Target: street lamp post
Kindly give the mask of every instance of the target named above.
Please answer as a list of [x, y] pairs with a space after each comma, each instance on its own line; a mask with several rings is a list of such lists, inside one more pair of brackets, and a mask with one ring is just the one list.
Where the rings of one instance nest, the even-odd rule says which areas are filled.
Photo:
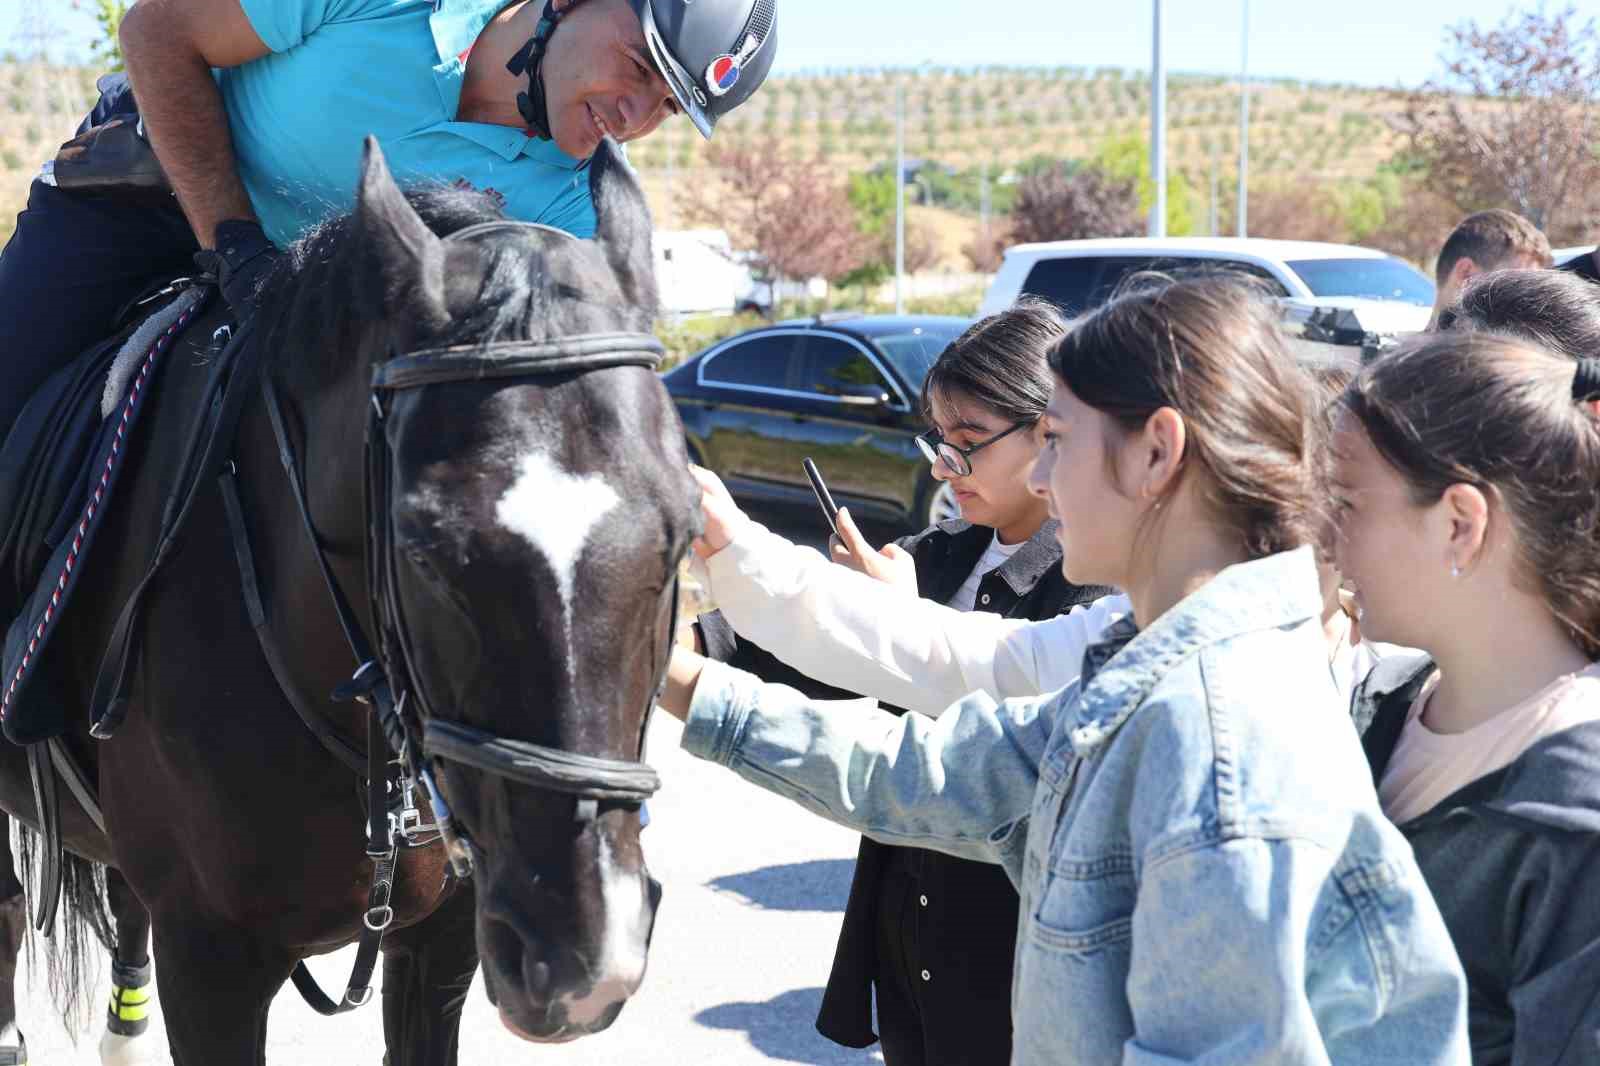
[[1158, 238], [1166, 236], [1167, 195], [1165, 142], [1166, 138], [1166, 71], [1163, 51], [1164, 37], [1162, 0], [1153, 0], [1153, 52], [1151, 90], [1152, 100], [1151, 123], [1151, 161], [1154, 186], [1154, 200], [1149, 221], [1149, 236]]
[[1241, 70], [1241, 93], [1237, 227], [1238, 237], [1248, 237], [1248, 190], [1250, 93], [1248, 55], [1250, 0], [1243, 0], [1243, 18], [1241, 44], [1242, 51]]

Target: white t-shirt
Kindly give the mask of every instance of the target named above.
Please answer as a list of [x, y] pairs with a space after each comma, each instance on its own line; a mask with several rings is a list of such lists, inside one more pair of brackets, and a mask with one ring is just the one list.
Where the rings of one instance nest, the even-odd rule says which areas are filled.
[[978, 561], [968, 578], [948, 602], [949, 607], [959, 611], [968, 612], [975, 609], [979, 585], [988, 574], [1002, 565], [1018, 552], [1026, 541], [1008, 545], [1001, 543], [996, 532], [990, 544]]
[[1600, 663], [1583, 671], [1558, 678], [1535, 695], [1464, 732], [1449, 734], [1434, 733], [1421, 719], [1442, 674], [1435, 670], [1413, 703], [1379, 787], [1380, 804], [1392, 822], [1400, 824], [1425, 814], [1459, 789], [1508, 765], [1539, 740], [1571, 727], [1600, 718]]

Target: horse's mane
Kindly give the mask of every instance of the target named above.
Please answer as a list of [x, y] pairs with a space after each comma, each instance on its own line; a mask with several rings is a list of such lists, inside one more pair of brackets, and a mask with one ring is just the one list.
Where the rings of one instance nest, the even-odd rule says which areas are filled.
[[[276, 346], [297, 368], [318, 378], [331, 369], [322, 353], [354, 354], [362, 324], [380, 314], [353, 211], [321, 222], [292, 245], [264, 286], [261, 296], [261, 339]], [[538, 340], [561, 329], [559, 306], [541, 293], [540, 274], [529, 241], [514, 241], [493, 250], [493, 262], [470, 312], [453, 320], [443, 343], [477, 343], [516, 339]], [[422, 184], [405, 190], [406, 199], [422, 220], [441, 238], [476, 224], [508, 219], [497, 196], [468, 188], [442, 184]]]

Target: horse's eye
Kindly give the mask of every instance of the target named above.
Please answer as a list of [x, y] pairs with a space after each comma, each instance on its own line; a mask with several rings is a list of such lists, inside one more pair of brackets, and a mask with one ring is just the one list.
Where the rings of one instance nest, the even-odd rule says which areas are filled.
[[403, 549], [404, 555], [408, 562], [425, 576], [435, 579], [438, 575], [434, 563], [430, 556], [422, 547], [411, 545]]

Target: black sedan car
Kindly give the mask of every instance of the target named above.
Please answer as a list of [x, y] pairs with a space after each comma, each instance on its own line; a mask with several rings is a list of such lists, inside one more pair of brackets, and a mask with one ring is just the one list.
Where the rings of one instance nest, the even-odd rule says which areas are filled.
[[952, 494], [935, 480], [913, 437], [927, 428], [918, 402], [923, 379], [941, 351], [971, 324], [972, 319], [944, 316], [828, 315], [751, 330], [707, 348], [665, 375], [663, 379], [684, 424], [691, 460], [716, 472], [741, 501], [816, 506], [801, 460], [813, 457], [837, 502], [859, 518], [913, 530], [959, 514]]

